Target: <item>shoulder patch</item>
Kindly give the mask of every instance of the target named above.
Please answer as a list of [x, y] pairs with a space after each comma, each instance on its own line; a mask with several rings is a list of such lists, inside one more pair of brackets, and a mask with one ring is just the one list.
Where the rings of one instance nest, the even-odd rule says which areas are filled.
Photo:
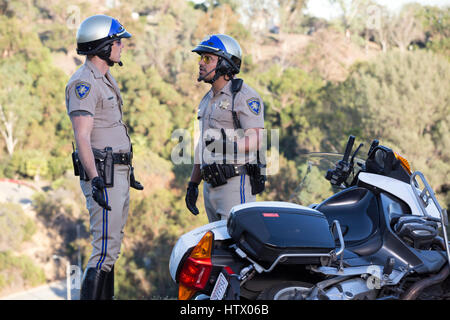
[[85, 82], [79, 82], [75, 87], [75, 91], [76, 95], [79, 99], [83, 99], [87, 97], [89, 94], [91, 86], [89, 83]]
[[260, 112], [261, 108], [261, 104], [258, 98], [251, 98], [246, 101], [249, 108], [254, 114], [258, 115]]

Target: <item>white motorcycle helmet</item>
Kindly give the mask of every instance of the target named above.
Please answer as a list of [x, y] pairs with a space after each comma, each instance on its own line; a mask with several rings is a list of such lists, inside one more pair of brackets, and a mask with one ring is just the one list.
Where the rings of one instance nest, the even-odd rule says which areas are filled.
[[[203, 39], [192, 51], [197, 53], [200, 55], [203, 53], [210, 53], [220, 57], [215, 70], [216, 74], [212, 82], [214, 82], [220, 75], [227, 75], [231, 77], [240, 72], [240, 70], [242, 59], [242, 51], [238, 42], [230, 36], [223, 34], [214, 34]], [[199, 78], [199, 81], [204, 80]]]
[[81, 24], [77, 32], [76, 38], [77, 40], [77, 53], [81, 55], [97, 55], [108, 63], [111, 67], [114, 63], [109, 59], [111, 51], [111, 47], [113, 42], [122, 38], [130, 38], [131, 34], [119, 23], [119, 21], [109, 16], [103, 15], [94, 15], [84, 20]]

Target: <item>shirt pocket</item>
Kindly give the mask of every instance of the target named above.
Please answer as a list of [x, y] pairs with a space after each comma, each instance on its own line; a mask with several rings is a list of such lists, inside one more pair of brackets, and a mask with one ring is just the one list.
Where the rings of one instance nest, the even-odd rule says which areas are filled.
[[109, 109], [113, 109], [118, 107], [118, 103], [116, 97], [112, 96], [113, 97], [103, 98], [102, 101], [102, 108], [107, 110]]
[[118, 107], [118, 102], [115, 96], [112, 98], [102, 98], [100, 101], [101, 109], [96, 114], [94, 121], [95, 121], [94, 126], [96, 127], [107, 128], [117, 126], [121, 119], [121, 113]]

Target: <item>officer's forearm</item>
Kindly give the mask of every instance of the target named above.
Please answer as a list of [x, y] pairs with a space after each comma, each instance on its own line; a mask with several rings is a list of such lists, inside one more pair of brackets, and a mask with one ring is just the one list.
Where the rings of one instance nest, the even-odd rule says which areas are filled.
[[260, 143], [262, 139], [262, 135], [263, 131], [261, 128], [251, 128], [253, 129], [249, 129], [245, 130], [245, 136], [237, 141], [238, 152], [240, 153], [244, 153], [253, 152], [259, 149]]
[[72, 116], [71, 119], [74, 132], [74, 136], [76, 141], [78, 152], [81, 163], [89, 178], [92, 179], [98, 175], [95, 165], [95, 160], [94, 158], [90, 141], [90, 137], [93, 125], [93, 118], [89, 116]]
[[190, 182], [191, 181], [196, 183], [200, 183], [201, 181], [201, 175], [200, 164], [194, 164], [193, 170], [192, 170]]
[[95, 160], [93, 154], [90, 142], [88, 139], [82, 138], [76, 138], [77, 147], [78, 151], [80, 160], [90, 180], [91, 179], [92, 179], [98, 175], [95, 164]]

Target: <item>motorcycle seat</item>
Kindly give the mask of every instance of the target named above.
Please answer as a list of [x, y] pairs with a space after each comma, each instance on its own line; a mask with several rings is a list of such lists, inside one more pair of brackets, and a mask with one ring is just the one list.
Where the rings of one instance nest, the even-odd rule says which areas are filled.
[[375, 253], [382, 247], [383, 243], [383, 241], [380, 233], [379, 230], [373, 234], [370, 238], [359, 244], [354, 244], [348, 247], [347, 249], [355, 253], [360, 256], [367, 256], [371, 255]]
[[380, 245], [381, 237], [379, 234], [379, 227], [378, 206], [374, 194], [365, 188], [353, 187], [340, 192], [318, 205], [316, 209], [324, 214], [331, 225], [333, 220], [338, 220], [341, 226], [346, 247], [355, 247], [357, 251], [361, 252], [365, 255], [367, 252], [371, 252]]

